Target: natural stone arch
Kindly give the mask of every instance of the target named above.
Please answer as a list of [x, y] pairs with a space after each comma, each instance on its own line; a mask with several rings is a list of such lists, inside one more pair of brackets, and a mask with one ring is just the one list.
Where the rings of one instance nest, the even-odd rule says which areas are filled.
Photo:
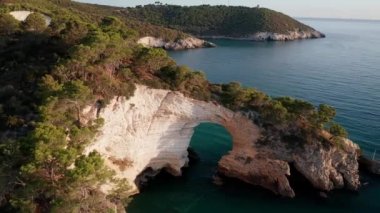
[[[136, 177], [147, 168], [157, 171], [167, 167], [173, 175], [181, 175], [181, 168], [187, 164], [188, 160], [187, 151], [195, 126], [202, 122], [208, 122], [220, 124], [231, 134], [233, 149], [219, 161], [218, 172], [226, 176], [237, 178], [248, 183], [261, 186], [283, 196], [294, 197], [295, 193], [291, 187], [287, 178], [290, 174], [289, 163], [293, 163], [296, 169], [312, 183], [314, 187], [327, 191], [345, 186], [352, 189], [357, 189], [360, 184], [359, 180], [357, 159], [359, 147], [347, 139], [342, 142], [342, 149], [332, 146], [326, 147], [316, 140], [306, 144], [301, 148], [288, 148], [281, 138], [266, 132], [262, 134], [261, 129], [254, 123], [252, 114], [235, 112], [215, 103], [196, 100], [186, 97], [180, 93], [167, 90], [151, 89], [145, 86], [137, 85], [134, 96], [127, 100], [121, 97], [113, 99], [110, 104], [99, 112], [95, 106], [86, 108], [83, 112], [82, 123], [89, 119], [95, 119], [97, 115], [104, 119], [104, 125], [92, 144], [86, 148], [86, 154], [96, 149], [104, 158], [108, 167], [114, 170], [117, 178], [125, 178], [131, 185], [134, 191], [138, 192], [138, 188], [135, 183]], [[104, 185], [102, 189], [105, 193], [112, 189], [114, 185]], [[262, 136], [266, 137], [265, 144], [257, 142]], [[325, 135], [327, 141], [329, 136]]]
[[[116, 171], [119, 176], [128, 179], [130, 183], [134, 183], [136, 177], [147, 168], [151, 168], [154, 170], [159, 170], [165, 167], [169, 168], [173, 175], [180, 175], [182, 167], [186, 165], [188, 161], [187, 152], [194, 129], [198, 125], [205, 122], [218, 124], [223, 126], [232, 136], [233, 150], [244, 150], [244, 152], [254, 152], [253, 146], [260, 134], [259, 128], [246, 116], [240, 113], [237, 113], [214, 103], [195, 100], [185, 97], [181, 93], [165, 90], [156, 90], [150, 89], [144, 86], [137, 86], [134, 96], [127, 100], [123, 98], [113, 99], [110, 105], [101, 112], [100, 116], [104, 118], [105, 123], [95, 143], [88, 147], [87, 151], [96, 150], [104, 156], [109, 166]], [[114, 159], [124, 160], [128, 160], [132, 162], [131, 166], [123, 170], [117, 165], [113, 163]], [[92, 108], [87, 108], [84, 113], [88, 117], [95, 117], [95, 110]]]

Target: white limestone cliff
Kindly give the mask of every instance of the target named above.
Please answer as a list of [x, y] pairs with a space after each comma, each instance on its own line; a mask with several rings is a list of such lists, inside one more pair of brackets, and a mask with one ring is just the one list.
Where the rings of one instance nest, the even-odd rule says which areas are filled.
[[[315, 188], [328, 191], [337, 188], [345, 187], [356, 190], [360, 186], [358, 168], [359, 147], [351, 141], [344, 139], [339, 147], [329, 143], [323, 145], [318, 141], [311, 141], [302, 147], [288, 148], [288, 143], [281, 141], [281, 135], [267, 134], [252, 121], [253, 115], [248, 113], [235, 112], [215, 103], [196, 100], [186, 97], [180, 93], [167, 90], [153, 89], [138, 84], [134, 96], [127, 100], [121, 97], [113, 99], [110, 104], [100, 111], [99, 116], [104, 119], [104, 125], [91, 145], [87, 147], [86, 153], [96, 150], [103, 156], [108, 166], [116, 172], [116, 178], [126, 178], [134, 191], [138, 193], [138, 184], [144, 179], [141, 175], [145, 170], [156, 171], [164, 169], [174, 175], [181, 175], [181, 168], [188, 164], [188, 155], [187, 150], [195, 127], [202, 122], [210, 122], [219, 124], [225, 127], [232, 137], [233, 149], [219, 161], [218, 172], [225, 176], [239, 179], [248, 183], [261, 186], [283, 196], [294, 197], [295, 193], [288, 180], [291, 164], [312, 183]], [[95, 119], [97, 115], [96, 106], [85, 108], [82, 120]], [[112, 189], [112, 185], [106, 185], [102, 188], [105, 193]], [[326, 142], [331, 137], [326, 132]]]
[[163, 48], [169, 50], [176, 50], [191, 49], [198, 48], [211, 47], [215, 47], [215, 44], [193, 37], [189, 37], [184, 39], [180, 39], [176, 41], [165, 41], [162, 39], [149, 36], [141, 38], [138, 40], [138, 44], [140, 44], [146, 47], [161, 48]]
[[[35, 13], [31, 11], [13, 11], [8, 14], [12, 15], [16, 20], [21, 21], [25, 21], [30, 14]], [[44, 15], [43, 14], [46, 24], [46, 26], [50, 25], [51, 21], [51, 17]]]
[[[259, 133], [258, 128], [247, 118], [239, 113], [235, 113], [223, 107], [210, 102], [199, 101], [184, 97], [181, 93], [164, 90], [150, 89], [145, 86], [137, 86], [134, 96], [127, 101], [123, 98], [113, 99], [109, 105], [100, 113], [100, 117], [104, 118], [105, 123], [93, 144], [87, 148], [86, 153], [95, 150], [102, 154], [106, 160], [108, 166], [116, 171], [119, 178], [126, 178], [135, 190], [137, 188], [135, 183], [137, 176], [147, 168], [151, 168], [154, 170], [165, 168], [174, 175], [180, 175], [182, 167], [188, 163], [187, 151], [193, 132], [193, 128], [202, 122], [212, 122], [221, 124], [231, 131], [239, 131], [240, 135], [235, 135], [234, 140], [234, 147], [247, 146], [257, 140]], [[116, 159], [130, 161], [130, 167], [123, 169], [113, 163]], [[92, 117], [96, 116], [95, 110], [89, 108], [85, 110], [85, 117]]]

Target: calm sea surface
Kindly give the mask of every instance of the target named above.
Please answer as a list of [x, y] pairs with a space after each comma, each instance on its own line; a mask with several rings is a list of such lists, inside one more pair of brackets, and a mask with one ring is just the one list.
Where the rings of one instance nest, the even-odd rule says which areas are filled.
[[[212, 49], [201, 49], [186, 51], [170, 52], [171, 56], [179, 63], [205, 72], [210, 81], [224, 83], [236, 80], [246, 86], [254, 87], [273, 96], [292, 96], [306, 100], [315, 104], [326, 103], [337, 108], [337, 119], [349, 132], [351, 139], [360, 144], [367, 155], [372, 156], [375, 149], [379, 149], [377, 158], [380, 158], [380, 22], [321, 20], [301, 20], [301, 21], [327, 34], [327, 38], [289, 42], [266, 42], [262, 43], [241, 41], [211, 40], [219, 46]], [[328, 200], [319, 199], [316, 193], [302, 187], [295, 192], [300, 195], [294, 199], [279, 198], [264, 190], [237, 183], [228, 183], [222, 187], [212, 184], [212, 177], [219, 159], [231, 149], [231, 138], [222, 127], [210, 124], [198, 125], [190, 146], [200, 155], [201, 161], [186, 169], [182, 178], [174, 178], [163, 175], [152, 181], [145, 187], [140, 195], [136, 196], [127, 209], [130, 213], [171, 212], [185, 213], [196, 212], [270, 212], [380, 212], [380, 178], [364, 176], [363, 182], [369, 182], [358, 194], [341, 191], [332, 192]]]

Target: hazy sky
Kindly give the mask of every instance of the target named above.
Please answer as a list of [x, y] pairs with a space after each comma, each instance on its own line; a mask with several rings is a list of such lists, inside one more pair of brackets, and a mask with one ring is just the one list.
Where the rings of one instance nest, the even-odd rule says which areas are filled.
[[[162, 3], [182, 5], [217, 4], [253, 6], [259, 4], [263, 7], [265, 7], [286, 13], [287, 14], [294, 17], [311, 17], [334, 18], [365, 19], [376, 19], [380, 20], [380, 0], [305, 0], [161, 0]], [[156, 1], [154, 0], [78, 0], [76, 1], [109, 5], [124, 6], [131, 6], [148, 4]]]

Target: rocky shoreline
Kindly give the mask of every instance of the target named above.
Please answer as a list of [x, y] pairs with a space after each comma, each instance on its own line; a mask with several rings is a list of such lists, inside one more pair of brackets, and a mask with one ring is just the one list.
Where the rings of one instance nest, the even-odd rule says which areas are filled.
[[155, 48], [163, 48], [167, 50], [181, 50], [188, 49], [203, 48], [207, 48], [216, 47], [216, 45], [210, 42], [193, 37], [189, 37], [175, 41], [166, 41], [160, 38], [157, 38], [148, 36], [146, 37], [140, 38], [137, 43], [142, 45], [146, 47]]
[[214, 35], [208, 36], [199, 36], [199, 38], [208, 39], [206, 38], [213, 39], [226, 39], [235, 40], [256, 41], [291, 41], [305, 39], [311, 39], [324, 38], [327, 36], [326, 35], [318, 31], [314, 30], [315, 31], [292, 31], [285, 34], [269, 32], [259, 32], [251, 35], [235, 37], [236, 36], [222, 36], [218, 35], [212, 36]]
[[286, 34], [275, 33], [269, 32], [261, 32], [250, 35], [240, 37], [224, 36], [214, 35], [216, 36], [197, 36], [200, 38], [193, 37], [189, 37], [175, 41], [166, 41], [163, 39], [149, 36], [141, 38], [136, 42], [146, 47], [155, 48], [163, 48], [167, 50], [180, 50], [200, 48], [206, 48], [217, 47], [214, 43], [201, 39], [226, 39], [233, 40], [256, 41], [260, 42], [265, 41], [291, 41], [305, 39], [309, 39], [326, 38], [325, 34], [315, 30], [313, 31], [293, 31]]

